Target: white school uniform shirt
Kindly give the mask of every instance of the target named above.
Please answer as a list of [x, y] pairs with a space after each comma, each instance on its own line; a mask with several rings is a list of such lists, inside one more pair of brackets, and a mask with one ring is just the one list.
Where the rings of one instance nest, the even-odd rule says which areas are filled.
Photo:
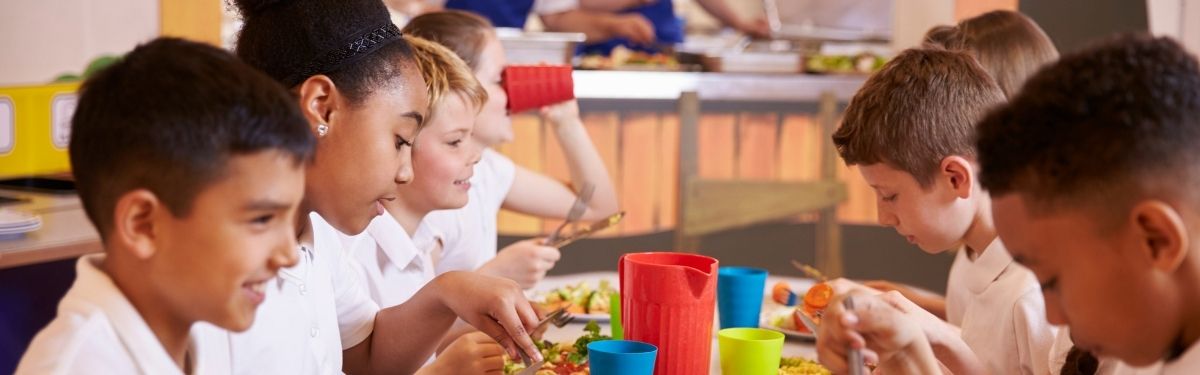
[[516, 166], [509, 158], [487, 147], [482, 153], [480, 162], [474, 166], [468, 203], [461, 209], [435, 211], [426, 216], [424, 222], [442, 237], [442, 256], [436, 264], [437, 274], [459, 270], [474, 271], [497, 255], [497, 216], [505, 199], [513, 184], [515, 178]]
[[267, 285], [265, 301], [259, 306], [253, 326], [246, 332], [232, 334], [230, 342], [234, 372], [244, 374], [333, 374], [342, 372], [342, 351], [359, 344], [370, 335], [379, 308], [370, 298], [361, 282], [354, 264], [343, 248], [342, 235], [315, 212], [309, 214], [313, 235], [313, 248], [300, 247], [297, 265], [279, 271], [279, 275]]
[[947, 297], [947, 320], [961, 328], [962, 338], [993, 374], [1048, 374], [1050, 353], [1057, 329], [1046, 321], [1043, 300], [1038, 282], [1032, 272], [1015, 262], [997, 237], [977, 259], [971, 260], [965, 250], [959, 251], [950, 272]]
[[[76, 266], [77, 278], [58, 305], [57, 316], [48, 326], [39, 332], [22, 358], [16, 374], [182, 374], [181, 370], [162, 346], [153, 332], [138, 312], [106, 273], [99, 268], [106, 254], [94, 254], [81, 257]], [[226, 331], [206, 323], [195, 323], [190, 332], [188, 352], [193, 374], [226, 374], [230, 372], [230, 358]]]
[[384, 308], [401, 304], [409, 299], [435, 276], [435, 271], [431, 253], [437, 242], [438, 235], [427, 225], [421, 224], [411, 238], [407, 232], [392, 215], [386, 213], [373, 219], [364, 234], [357, 236], [353, 249], [353, 255], [359, 268], [362, 282], [367, 286], [371, 299]]

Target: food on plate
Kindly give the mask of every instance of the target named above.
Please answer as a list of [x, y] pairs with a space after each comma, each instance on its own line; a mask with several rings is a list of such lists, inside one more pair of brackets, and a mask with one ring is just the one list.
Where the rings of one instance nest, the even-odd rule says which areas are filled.
[[790, 289], [790, 286], [785, 282], [780, 281], [775, 284], [772, 289], [772, 298], [775, 302], [785, 306], [795, 306], [797, 302], [798, 297], [796, 293]]
[[821, 311], [825, 309], [833, 296], [833, 288], [826, 283], [822, 282], [814, 285], [806, 292], [803, 300], [803, 304], [802, 308], [811, 316], [819, 316]]
[[783, 357], [780, 362], [779, 375], [830, 375], [832, 372], [815, 361], [804, 358], [796, 357]]
[[[594, 321], [588, 323], [583, 330], [587, 333], [578, 338], [573, 344], [555, 343], [545, 340], [535, 342], [546, 361], [535, 375], [587, 375], [591, 373], [588, 368], [587, 345], [592, 342], [612, 339], [608, 336], [601, 335], [599, 325]], [[525, 365], [518, 360], [505, 356], [504, 374], [509, 375], [518, 373], [525, 369]]]
[[[772, 327], [809, 334], [813, 334], [803, 323], [800, 314], [804, 314], [816, 324], [820, 324], [822, 312], [826, 308], [833, 296], [833, 289], [826, 283], [816, 283], [804, 295], [797, 307], [788, 310], [787, 314], [773, 314], [767, 322]], [[787, 285], [783, 283], [774, 285], [772, 299], [779, 303], [781, 287], [786, 289]], [[783, 304], [787, 306], [798, 305], [793, 301], [791, 305]]]
[[826, 74], [870, 74], [879, 70], [888, 61], [884, 57], [869, 53], [865, 53], [857, 55], [813, 55], [806, 57], [804, 65], [805, 71], [809, 73]]
[[634, 50], [621, 46], [616, 46], [608, 56], [594, 54], [584, 56], [580, 58], [579, 68], [599, 70], [604, 69], [625, 69], [636, 70], [640, 69], [657, 70], [677, 70], [680, 64], [673, 55], [664, 53], [652, 53]]
[[601, 280], [594, 289], [589, 282], [583, 282], [558, 288], [541, 294], [534, 299], [545, 311], [551, 311], [565, 306], [568, 312], [575, 314], [609, 314], [610, 296], [617, 291], [613, 288], [607, 280]]

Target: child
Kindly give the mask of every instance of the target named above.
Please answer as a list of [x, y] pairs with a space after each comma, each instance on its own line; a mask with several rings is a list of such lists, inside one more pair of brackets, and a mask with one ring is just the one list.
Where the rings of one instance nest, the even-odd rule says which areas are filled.
[[[953, 373], [967, 372], [981, 364], [994, 374], [1039, 374], [1048, 372], [1049, 349], [1055, 332], [1038, 314], [1043, 302], [1032, 273], [1014, 263], [992, 227], [988, 195], [979, 187], [972, 141], [975, 123], [990, 107], [1004, 102], [1003, 93], [983, 69], [966, 53], [931, 48], [906, 50], [869, 79], [850, 102], [842, 124], [832, 137], [839, 153], [848, 165], [858, 165], [863, 178], [876, 191], [880, 224], [888, 225], [929, 254], [961, 247], [969, 262], [960, 265], [969, 277], [948, 286], [951, 295], [963, 289], [962, 307], [956, 307], [952, 299], [948, 311], [963, 310], [960, 335], [956, 328], [933, 319], [925, 327], [928, 339], [943, 362]], [[964, 342], [971, 350], [961, 350]]]
[[[1117, 358], [1133, 366], [1158, 365], [1141, 371], [1122, 368], [1124, 373], [1193, 374], [1200, 371], [1200, 251], [1190, 238], [1197, 233], [1196, 185], [1200, 137], [1200, 66], [1176, 41], [1142, 35], [1123, 35], [1068, 55], [1034, 75], [1012, 102], [992, 112], [979, 125], [977, 146], [981, 168], [981, 184], [991, 193], [996, 228], [1017, 261], [1030, 267], [1044, 289], [1046, 316], [1052, 323], [1069, 325], [1076, 344], [1105, 357]], [[822, 360], [831, 363], [849, 347], [868, 347], [867, 355], [884, 359], [884, 367], [927, 368], [934, 358], [918, 349], [921, 338], [911, 333], [911, 314], [874, 296], [856, 295], [852, 313], [835, 306], [827, 311]]]
[[[443, 255], [436, 266], [439, 273], [454, 270], [478, 270], [483, 273], [510, 278], [529, 288], [538, 282], [560, 257], [559, 250], [541, 245], [542, 238], [518, 242], [497, 253], [496, 218], [500, 207], [541, 217], [564, 218], [576, 198], [575, 193], [559, 182], [519, 166], [490, 148], [513, 139], [511, 120], [505, 110], [507, 97], [500, 85], [501, 73], [505, 65], [504, 51], [490, 23], [481, 17], [458, 11], [446, 11], [417, 16], [405, 28], [405, 33], [435, 41], [456, 52], [474, 71], [476, 77], [487, 90], [488, 100], [477, 117], [473, 138], [486, 146], [471, 182], [470, 199], [464, 209], [434, 212], [425, 219], [442, 234], [444, 243]], [[599, 220], [617, 212], [618, 208], [615, 190], [603, 163], [579, 118], [577, 103], [573, 100], [542, 109], [542, 115], [551, 124], [571, 171], [572, 185], [578, 188], [590, 183], [596, 187], [583, 220]]]
[[101, 236], [105, 253], [85, 256], [78, 261], [76, 281], [60, 303], [57, 317], [35, 338], [16, 372], [21, 374], [102, 373], [230, 373], [228, 339], [215, 327], [243, 332], [255, 322], [255, 309], [264, 300], [264, 288], [280, 269], [297, 263], [293, 220], [303, 194], [304, 164], [312, 156], [314, 141], [301, 114], [287, 92], [274, 81], [221, 50], [207, 45], [164, 37], [137, 47], [122, 60], [85, 82], [73, 119], [69, 155], [85, 211]]
[[292, 89], [317, 139], [314, 161], [308, 166], [299, 232], [300, 264], [281, 271], [279, 281], [268, 285], [268, 302], [261, 307], [259, 323], [231, 340], [235, 372], [254, 373], [314, 373], [413, 372], [430, 356], [443, 334], [459, 316], [507, 347], [514, 358], [520, 350], [537, 359], [541, 357], [526, 331], [537, 323], [537, 315], [515, 282], [466, 272], [452, 272], [438, 276], [403, 304], [379, 310], [360, 281], [342, 235], [362, 233], [375, 215], [383, 214], [382, 202], [395, 199], [397, 184], [411, 182], [410, 147], [427, 114], [429, 105], [423, 81], [414, 66], [411, 50], [389, 18], [383, 4], [376, 0], [330, 0], [276, 1], [237, 0], [245, 21], [237, 46], [238, 55]]
[[[1013, 11], [997, 10], [961, 21], [957, 26], [940, 26], [932, 28], [926, 35], [925, 42], [951, 49], [965, 51], [973, 55], [980, 64], [998, 84], [1006, 98], [1015, 94], [1027, 78], [1040, 67], [1058, 58], [1058, 52], [1050, 40], [1037, 24], [1026, 16]], [[884, 291], [896, 290], [918, 305], [953, 324], [962, 325], [965, 302], [971, 298], [966, 288], [951, 288], [945, 297], [904, 285], [899, 285], [884, 281], [870, 281], [863, 284]], [[947, 285], [961, 285], [971, 278], [970, 267], [971, 260], [965, 252], [957, 252]], [[946, 311], [946, 305], [956, 306], [954, 311]]]
[[[384, 205], [388, 212], [373, 219], [365, 235], [359, 237], [353, 251], [361, 270], [361, 274], [375, 302], [386, 307], [404, 303], [435, 276], [432, 255], [440, 246], [437, 236], [428, 225], [421, 225], [423, 218], [432, 210], [460, 208], [467, 203], [470, 176], [480, 156], [481, 147], [470, 139], [476, 114], [487, 98], [486, 92], [463, 61], [445, 47], [423, 39], [406, 35], [405, 39], [413, 49], [414, 59], [425, 80], [431, 104], [429, 121], [418, 136], [413, 148], [414, 182], [396, 187], [397, 199], [388, 201]], [[479, 333], [473, 333], [466, 336], [454, 336], [455, 341], [421, 372], [434, 374], [455, 372], [466, 373], [483, 373], [503, 370], [502, 349], [493, 339]]]

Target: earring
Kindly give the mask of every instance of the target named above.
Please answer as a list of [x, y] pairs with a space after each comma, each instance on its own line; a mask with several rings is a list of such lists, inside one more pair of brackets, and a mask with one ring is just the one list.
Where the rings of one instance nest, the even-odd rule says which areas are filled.
[[328, 125], [322, 123], [317, 126], [317, 128], [318, 136], [322, 137], [326, 135], [329, 129]]

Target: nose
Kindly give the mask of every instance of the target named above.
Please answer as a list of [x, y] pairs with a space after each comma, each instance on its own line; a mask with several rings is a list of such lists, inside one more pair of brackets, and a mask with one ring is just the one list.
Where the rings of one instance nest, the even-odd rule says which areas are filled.
[[[298, 263], [297, 243], [295, 233], [291, 230], [281, 230], [283, 239], [275, 248], [270, 259], [269, 266], [273, 272], [281, 268], [288, 268], [294, 266]], [[288, 228], [292, 228], [289, 224]]]
[[482, 143], [472, 137], [468, 143], [470, 148], [470, 157], [468, 160], [469, 165], [474, 165], [478, 163], [481, 159], [482, 151], [484, 147]]
[[1056, 325], [1067, 325], [1068, 321], [1057, 299], [1047, 296], [1044, 292], [1043, 295], [1047, 321], [1051, 324]]
[[889, 227], [895, 227], [899, 225], [899, 220], [897, 216], [892, 212], [881, 204], [877, 204], [877, 221], [882, 225]]
[[406, 184], [412, 181], [414, 177], [414, 174], [412, 166], [412, 147], [406, 147], [401, 152], [400, 161], [400, 165], [396, 173], [394, 180], [397, 184]]

